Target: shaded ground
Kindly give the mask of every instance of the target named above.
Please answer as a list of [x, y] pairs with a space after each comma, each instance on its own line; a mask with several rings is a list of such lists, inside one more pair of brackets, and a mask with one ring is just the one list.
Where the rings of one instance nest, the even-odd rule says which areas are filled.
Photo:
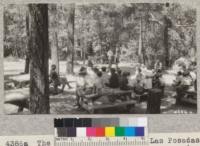
[[[55, 95], [51, 95], [50, 98], [50, 110], [51, 114], [88, 114], [86, 113], [88, 112], [83, 109], [79, 109], [75, 106], [74, 105], [76, 102], [75, 89], [75, 85], [76, 84], [72, 83], [73, 89], [68, 89], [66, 85], [65, 90], [62, 94]], [[170, 88], [166, 88], [165, 92], [165, 96], [162, 100], [161, 108], [161, 112], [165, 114], [185, 114], [196, 113], [196, 105], [187, 104], [179, 105], [180, 106], [175, 105], [175, 100], [172, 95], [174, 94], [174, 91]], [[10, 77], [15, 76], [15, 77], [24, 71], [24, 61], [22, 60], [7, 60], [5, 61], [4, 62], [4, 71], [5, 79], [4, 77], [5, 82], [10, 82]], [[118, 108], [120, 107], [116, 108], [101, 110], [97, 111], [97, 113], [102, 114], [104, 113], [109, 114], [128, 114], [124, 107], [120, 108]], [[134, 109], [129, 113], [131, 114], [145, 114], [147, 105], [146, 102], [142, 102], [136, 104]], [[19, 107], [9, 104], [5, 104], [5, 113], [8, 114], [17, 114], [17, 112], [18, 108]], [[120, 68], [124, 71], [129, 71], [134, 74], [135, 68], [134, 70], [134, 65], [128, 64], [121, 64]], [[60, 71], [61, 75], [64, 75], [66, 70], [65, 66], [65, 62], [60, 62]], [[22, 113], [18, 113], [19, 114], [29, 114], [29, 112], [26, 108]], [[68, 80], [75, 80], [73, 76], [67, 76]], [[80, 65], [75, 66], [75, 72], [78, 72]]]

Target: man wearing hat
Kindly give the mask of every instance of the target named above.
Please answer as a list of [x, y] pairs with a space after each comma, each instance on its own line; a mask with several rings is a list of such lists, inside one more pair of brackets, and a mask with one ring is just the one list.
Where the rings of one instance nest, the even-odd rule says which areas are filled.
[[109, 69], [111, 69], [112, 65], [113, 53], [114, 52], [110, 49], [107, 53], [109, 64]]

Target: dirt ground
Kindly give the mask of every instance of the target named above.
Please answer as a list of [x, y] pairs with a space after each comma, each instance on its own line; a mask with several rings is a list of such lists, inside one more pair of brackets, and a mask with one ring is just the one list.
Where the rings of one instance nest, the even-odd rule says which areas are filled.
[[[72, 83], [73, 88], [69, 90], [67, 86], [66, 85], [64, 92], [57, 95], [51, 95], [50, 98], [50, 113], [53, 114], [87, 114], [87, 111], [83, 109], [78, 108], [74, 105], [76, 102], [75, 89], [75, 85], [76, 84]], [[170, 89], [166, 89], [165, 92], [165, 96], [162, 100], [161, 105], [161, 112], [164, 114], [189, 114], [196, 113], [197, 111], [196, 105], [187, 104], [183, 104], [179, 106], [175, 105], [175, 98], [173, 98], [174, 91]], [[16, 76], [23, 72], [24, 68], [24, 61], [22, 60], [5, 60], [4, 63], [4, 73], [5, 79], [4, 77], [5, 82], [9, 80], [9, 77], [14, 76]], [[145, 114], [146, 112], [147, 104], [144, 100], [144, 102], [138, 103], [135, 106], [133, 110], [129, 113], [128, 113], [122, 108], [114, 108], [96, 111], [97, 114]], [[29, 109], [25, 109], [22, 113], [17, 113], [18, 107], [10, 104], [4, 104], [5, 106], [5, 113], [8, 114], [30, 114], [28, 110]], [[130, 71], [131, 73], [135, 72], [133, 68], [130, 67], [133, 65], [124, 64], [120, 64], [120, 68], [124, 71]], [[60, 73], [65, 76], [65, 69], [66, 71], [65, 65], [67, 64], [63, 61], [61, 61], [60, 64]], [[69, 75], [67, 77], [68, 80], [75, 80], [75, 76]], [[76, 65], [75, 69], [74, 69], [76, 73], [77, 73], [80, 67], [80, 65]]]

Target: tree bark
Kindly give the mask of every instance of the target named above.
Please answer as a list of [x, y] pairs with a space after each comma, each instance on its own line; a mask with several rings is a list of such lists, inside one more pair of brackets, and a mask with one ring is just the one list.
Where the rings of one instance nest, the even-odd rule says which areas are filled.
[[[29, 40], [27, 40], [27, 45], [26, 52], [25, 56], [26, 54], [25, 64], [25, 68], [24, 73], [28, 74], [29, 72], [30, 57], [29, 51], [30, 45]], [[30, 34], [29, 33], [29, 14], [27, 10], [26, 15], [26, 30], [27, 38], [29, 39]]]
[[143, 46], [142, 33], [142, 24], [143, 26], [142, 22], [142, 18], [140, 18], [140, 26], [139, 39], [139, 44], [138, 51], [139, 63], [143, 63], [143, 53], [142, 55], [143, 51]]
[[46, 4], [29, 4], [30, 20], [30, 37], [29, 41], [30, 45], [30, 101], [29, 108], [31, 113], [36, 114], [47, 114], [50, 112], [49, 97], [49, 90], [48, 69], [49, 66], [48, 61], [49, 48], [48, 29], [48, 5]]
[[58, 47], [58, 40], [57, 33], [55, 30], [53, 33], [53, 44], [51, 48], [51, 54], [52, 64], [56, 65], [56, 71], [59, 75], [59, 62]]
[[73, 72], [74, 68], [74, 24], [75, 10], [75, 6], [74, 4], [70, 4], [69, 9], [69, 13], [67, 26], [68, 38], [68, 46], [70, 53], [68, 54], [70, 54], [68, 58], [67, 59], [67, 72], [69, 73], [73, 73], [74, 71]]
[[58, 47], [58, 38], [57, 33], [58, 23], [57, 25], [58, 21], [57, 10], [57, 5], [55, 4], [56, 5], [52, 5], [54, 14], [53, 30], [53, 39], [51, 49], [51, 54], [52, 64], [56, 65], [56, 71], [59, 75], [59, 62]]
[[170, 64], [169, 56], [169, 52], [168, 39], [169, 39], [168, 30], [171, 26], [172, 25], [171, 22], [167, 17], [166, 15], [164, 18], [165, 22], [164, 31], [164, 39], [165, 53], [165, 67], [167, 67], [168, 68]]
[[165, 26], [164, 33], [164, 39], [165, 53], [165, 66], [168, 67], [169, 65], [169, 55], [168, 42], [168, 28], [169, 27]]

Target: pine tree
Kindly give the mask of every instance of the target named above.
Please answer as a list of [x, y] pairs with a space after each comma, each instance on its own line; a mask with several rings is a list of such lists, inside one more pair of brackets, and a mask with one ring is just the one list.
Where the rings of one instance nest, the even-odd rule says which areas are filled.
[[46, 4], [30, 4], [29, 6], [30, 18], [30, 37], [29, 41], [30, 45], [30, 60], [31, 58], [30, 65], [30, 104], [29, 106], [31, 113], [36, 114], [47, 114], [50, 112], [49, 97], [49, 89], [48, 68], [48, 56], [49, 48], [48, 43], [49, 45], [48, 34], [48, 5]]

